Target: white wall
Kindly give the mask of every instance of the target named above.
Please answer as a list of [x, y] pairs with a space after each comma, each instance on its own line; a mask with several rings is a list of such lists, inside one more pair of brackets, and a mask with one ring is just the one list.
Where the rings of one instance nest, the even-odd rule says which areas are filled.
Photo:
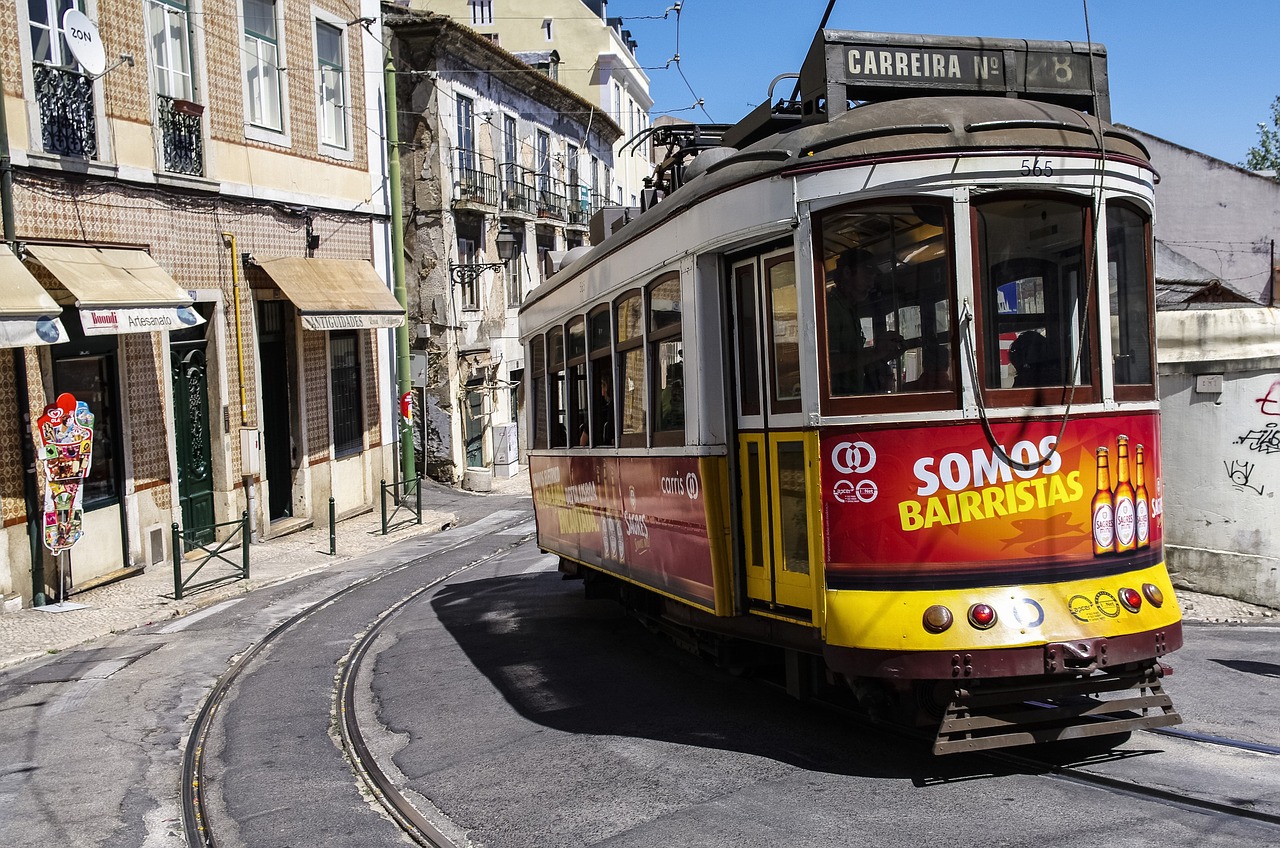
[[[1166, 555], [1175, 585], [1280, 608], [1280, 362], [1280, 310], [1259, 308], [1158, 312]], [[1221, 393], [1212, 386], [1197, 386], [1197, 378], [1221, 376]]]

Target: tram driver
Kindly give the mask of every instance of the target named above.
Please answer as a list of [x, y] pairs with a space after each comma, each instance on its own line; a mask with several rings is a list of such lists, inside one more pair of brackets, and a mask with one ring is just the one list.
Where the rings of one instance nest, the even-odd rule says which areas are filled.
[[868, 250], [852, 248], [840, 254], [834, 272], [834, 285], [826, 291], [826, 309], [828, 357], [832, 394], [838, 396], [885, 393], [894, 391], [894, 370], [891, 363], [903, 354], [905, 343], [900, 333], [877, 325], [876, 315], [886, 310], [876, 308], [882, 299], [876, 287], [876, 271], [874, 257]]

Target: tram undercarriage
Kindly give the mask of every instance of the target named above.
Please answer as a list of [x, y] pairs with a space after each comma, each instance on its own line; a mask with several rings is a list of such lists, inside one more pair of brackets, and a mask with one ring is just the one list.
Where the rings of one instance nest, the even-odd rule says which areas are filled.
[[[587, 598], [615, 600], [652, 631], [666, 637], [681, 649], [710, 661], [734, 675], [751, 674], [776, 685], [798, 700], [819, 700], [852, 707], [874, 720], [918, 730], [936, 730], [931, 752], [942, 755], [1084, 739], [1100, 741], [1109, 747], [1125, 741], [1133, 730], [1176, 725], [1182, 721], [1160, 681], [1171, 669], [1159, 661], [1139, 660], [1107, 666], [1108, 640], [1048, 644], [1039, 649], [1047, 673], [957, 680], [862, 676], [851, 668], [870, 664], [841, 662], [855, 652], [823, 645], [812, 628], [768, 618], [745, 616], [728, 618], [711, 616], [600, 571], [563, 558], [559, 568], [567, 579], [583, 579]], [[972, 653], [954, 658], [958, 675], [974, 669]], [[1111, 652], [1119, 659], [1124, 650]]]

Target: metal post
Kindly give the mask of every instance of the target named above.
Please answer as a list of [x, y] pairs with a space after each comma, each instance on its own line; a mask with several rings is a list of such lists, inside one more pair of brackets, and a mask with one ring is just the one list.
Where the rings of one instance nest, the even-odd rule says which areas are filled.
[[336, 510], [334, 497], [329, 497], [329, 536], [330, 548], [329, 552], [331, 556], [336, 555]]
[[382, 535], [387, 535], [387, 522], [388, 524], [386, 501], [386, 482], [384, 478], [381, 482], [380, 493], [381, 491], [380, 501], [381, 505]]
[[[385, 98], [388, 202], [391, 220], [391, 271], [394, 294], [400, 306], [406, 313], [404, 322], [395, 330], [397, 400], [411, 390], [408, 313], [408, 297], [405, 279], [404, 260], [404, 234], [403, 211], [404, 200], [401, 183], [396, 71], [389, 46], [384, 57], [384, 94]], [[411, 427], [399, 416], [397, 423], [399, 435], [401, 474], [402, 480], [416, 477], [415, 458]]]
[[172, 524], [172, 551], [174, 574], [174, 590], [175, 600], [181, 600], [183, 596], [182, 591], [183, 586], [182, 582], [181, 567], [181, 537], [179, 525], [176, 522]]
[[248, 579], [250, 575], [249, 512], [246, 510], [242, 512], [242, 525], [241, 529], [242, 539], [242, 579]]
[[416, 494], [416, 502], [417, 522], [418, 526], [422, 524], [422, 503], [421, 482], [421, 478], [417, 477], [414, 482]]

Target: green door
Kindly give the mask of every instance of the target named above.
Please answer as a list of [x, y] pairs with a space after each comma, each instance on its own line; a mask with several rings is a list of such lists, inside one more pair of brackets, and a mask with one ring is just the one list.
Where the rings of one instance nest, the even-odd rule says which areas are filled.
[[206, 342], [202, 340], [171, 344], [177, 458], [178, 485], [183, 527], [188, 532], [201, 531], [193, 540], [205, 543], [213, 541], [214, 506], [208, 402]]

